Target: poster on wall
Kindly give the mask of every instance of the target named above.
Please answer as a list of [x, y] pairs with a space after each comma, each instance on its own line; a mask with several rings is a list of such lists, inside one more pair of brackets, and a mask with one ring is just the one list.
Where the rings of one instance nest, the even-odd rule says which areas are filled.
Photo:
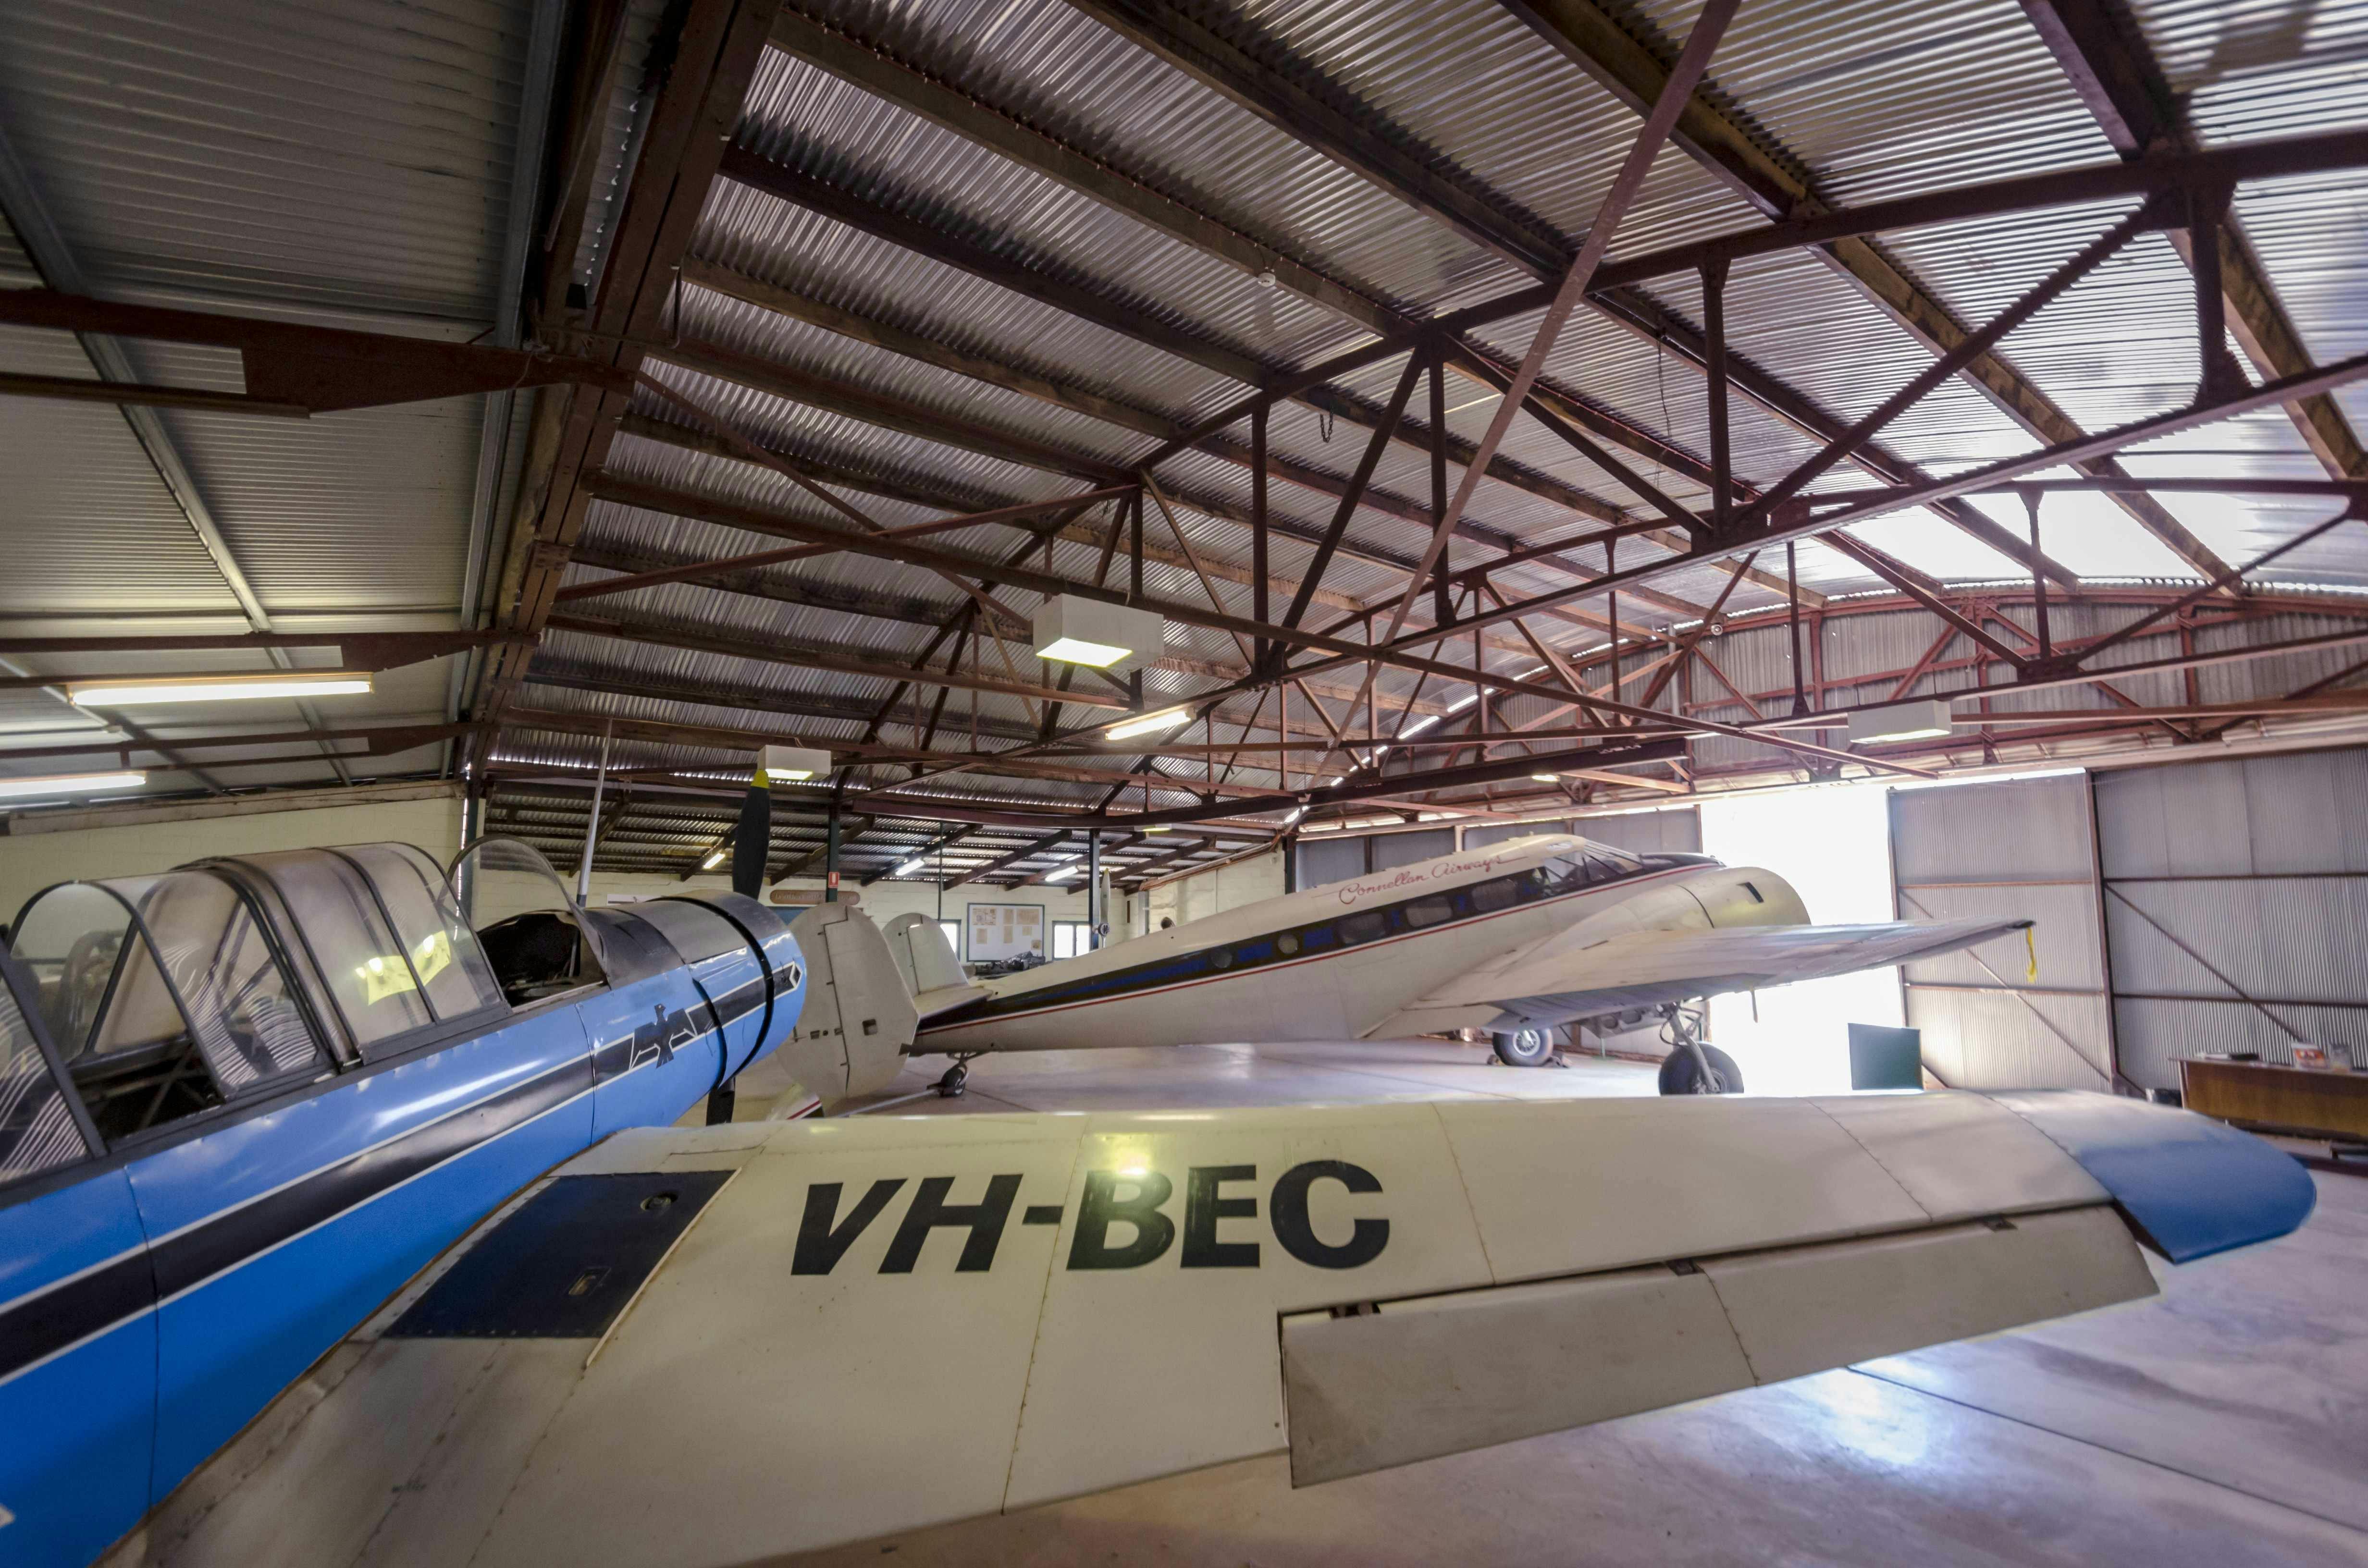
[[973, 903], [968, 908], [964, 958], [971, 961], [1005, 960], [1030, 955], [1045, 957], [1047, 931], [1044, 906], [1030, 904]]

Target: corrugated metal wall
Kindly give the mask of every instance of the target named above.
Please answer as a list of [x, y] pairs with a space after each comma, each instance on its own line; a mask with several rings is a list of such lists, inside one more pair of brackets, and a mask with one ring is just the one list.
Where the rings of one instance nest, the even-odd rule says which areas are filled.
[[2037, 921], [2031, 945], [2015, 937], [1902, 967], [1907, 1022], [1922, 1031], [1926, 1066], [1946, 1085], [1971, 1088], [2062, 1087], [2105, 1089], [2112, 1085], [2112, 1044], [2100, 938], [2088, 778], [2075, 776], [1891, 792], [1890, 817], [1898, 915], [1912, 920], [2025, 916]]
[[2368, 1046], [2368, 750], [2261, 756], [2101, 775], [2096, 795], [2116, 1032], [2123, 1073], [2148, 1088], [2178, 1085], [2177, 1058], [2206, 1051], [2258, 1051], [2265, 1061], [2288, 1062], [2295, 1040]]

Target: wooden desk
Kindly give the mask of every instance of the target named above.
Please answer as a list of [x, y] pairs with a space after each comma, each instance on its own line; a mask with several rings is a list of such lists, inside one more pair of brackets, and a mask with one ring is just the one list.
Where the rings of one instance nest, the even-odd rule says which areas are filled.
[[2308, 1137], [2368, 1142], [2368, 1074], [2323, 1072], [2264, 1063], [2179, 1058], [2184, 1106], [2191, 1110], [2244, 1126]]

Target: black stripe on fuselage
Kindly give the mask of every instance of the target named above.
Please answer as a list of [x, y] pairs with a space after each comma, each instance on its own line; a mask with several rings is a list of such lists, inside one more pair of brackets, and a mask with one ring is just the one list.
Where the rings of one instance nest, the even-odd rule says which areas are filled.
[[278, 1190], [168, 1237], [150, 1248], [159, 1300], [167, 1300], [436, 1166], [507, 1132], [577, 1096], [594, 1085], [590, 1062], [578, 1056], [473, 1106], [306, 1176]]
[[122, 1255], [63, 1283], [51, 1286], [0, 1312], [0, 1379], [4, 1379], [110, 1325], [145, 1311], [154, 1301], [154, 1276], [145, 1250]]
[[[49, 1287], [0, 1309], [0, 1381], [152, 1305], [199, 1285], [451, 1159], [490, 1142], [595, 1087], [592, 1062], [579, 1055], [470, 1108], [308, 1174], [268, 1195], [204, 1221], [142, 1250], [128, 1253], [63, 1284]], [[715, 1031], [703, 1029], [687, 1044], [694, 1045]]]
[[1418, 892], [1395, 903], [1344, 909], [1339, 915], [1258, 933], [1108, 973], [1003, 996], [985, 997], [926, 1021], [918, 1032], [922, 1036], [1087, 1004], [1109, 1002], [1186, 985], [1249, 978], [1270, 971], [1328, 960], [1407, 937], [1435, 936], [1483, 921], [1541, 909], [1554, 903], [1701, 867], [1651, 867], [1627, 877], [1596, 882], [1494, 911], [1477, 912], [1430, 926], [1385, 932], [1383, 936], [1353, 944], [1332, 943], [1323, 950], [1221, 970], [1201, 961], [1211, 951], [1272, 940], [1284, 934], [1333, 926], [1352, 916], [1379, 912], [1384, 915], [1429, 898], [1451, 897], [1495, 879], [1485, 878], [1449, 888]]

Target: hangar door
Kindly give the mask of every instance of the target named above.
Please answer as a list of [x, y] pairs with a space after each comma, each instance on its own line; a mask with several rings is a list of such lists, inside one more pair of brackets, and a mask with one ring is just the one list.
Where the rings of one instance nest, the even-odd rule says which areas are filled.
[[2124, 1073], [2148, 1088], [2178, 1085], [2177, 1058], [2204, 1051], [2257, 1051], [2265, 1062], [2290, 1063], [2295, 1041], [2348, 1043], [2356, 1061], [2368, 1062], [2368, 750], [2351, 749], [2126, 770], [2098, 776], [2096, 795], [2116, 1032]]
[[1891, 791], [1890, 814], [1897, 915], [1907, 920], [2028, 917], [2036, 921], [2029, 946], [2019, 935], [1902, 967], [1906, 1022], [1921, 1031], [1925, 1065], [1946, 1086], [1980, 1089], [2034, 1087], [2111, 1088], [2113, 1049], [2102, 951], [2088, 778], [2077, 776]]

